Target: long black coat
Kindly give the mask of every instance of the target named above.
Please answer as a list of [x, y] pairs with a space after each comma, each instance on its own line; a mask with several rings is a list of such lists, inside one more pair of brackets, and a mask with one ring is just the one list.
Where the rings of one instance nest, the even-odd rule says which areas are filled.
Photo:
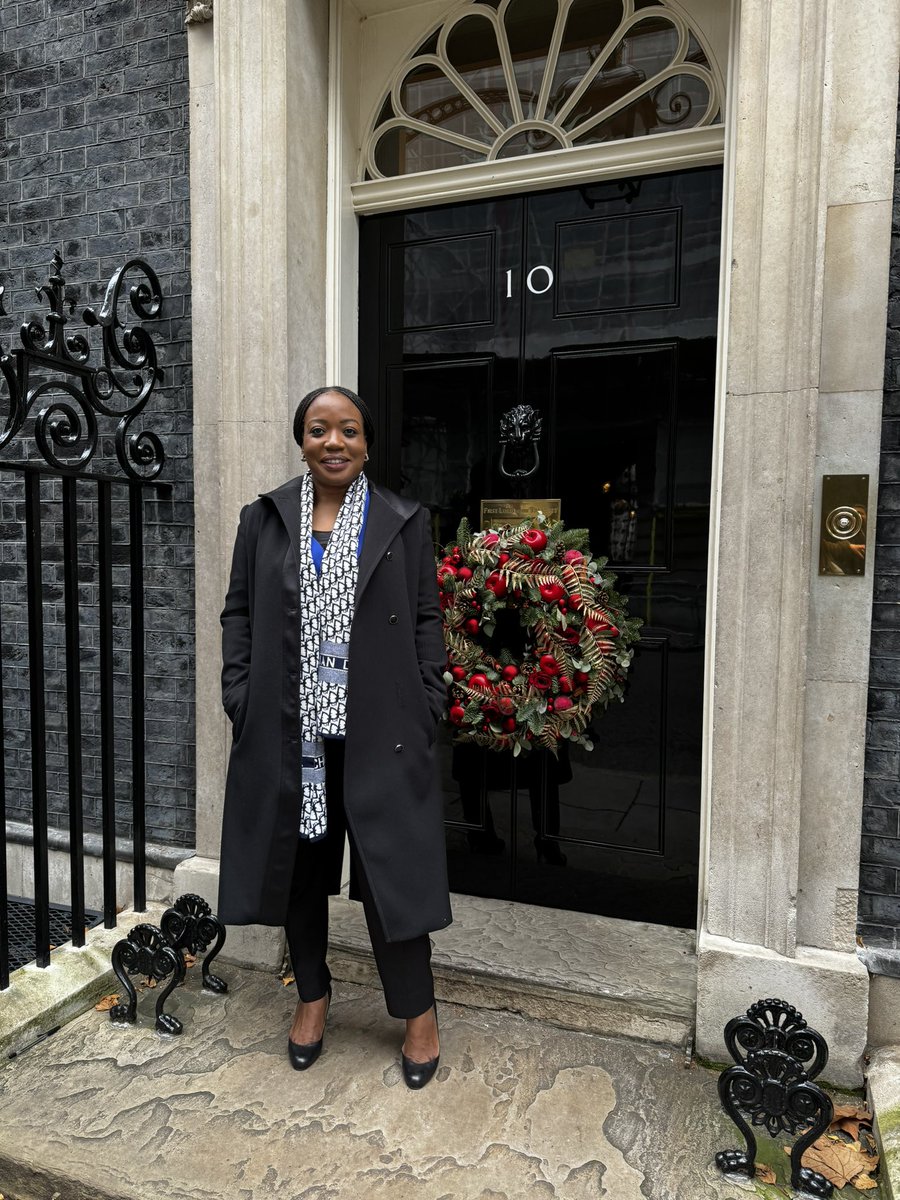
[[[446, 695], [442, 677], [446, 660], [427, 511], [420, 505], [372, 484], [359, 570], [349, 655], [344, 797], [346, 814], [388, 940], [400, 942], [451, 923], [442, 806], [432, 745]], [[311, 552], [300, 544], [299, 476], [244, 508], [241, 513], [228, 592], [223, 613], [223, 705], [233, 724], [233, 741], [226, 783], [217, 914], [225, 924], [285, 924], [297, 843], [301, 803], [298, 686], [300, 622], [298, 576], [299, 555]], [[335, 856], [329, 890], [339, 891], [340, 859]], [[351, 895], [359, 894], [351, 878]]]

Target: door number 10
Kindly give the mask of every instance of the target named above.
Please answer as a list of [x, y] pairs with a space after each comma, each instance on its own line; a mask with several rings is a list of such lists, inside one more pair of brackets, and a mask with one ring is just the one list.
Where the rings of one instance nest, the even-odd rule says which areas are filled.
[[[537, 295], [546, 293], [553, 286], [554, 276], [552, 269], [545, 265], [539, 265], [532, 268], [526, 276], [526, 286], [531, 293]], [[512, 298], [512, 269], [507, 269], [506, 274], [507, 287], [506, 298]], [[544, 286], [539, 286], [542, 282]]]

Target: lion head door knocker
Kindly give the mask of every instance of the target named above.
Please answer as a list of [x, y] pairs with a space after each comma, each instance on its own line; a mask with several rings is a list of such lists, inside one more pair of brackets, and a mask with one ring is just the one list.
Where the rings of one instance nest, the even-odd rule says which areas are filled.
[[[499, 461], [499, 471], [506, 478], [527, 478], [536, 473], [540, 464], [538, 444], [542, 434], [542, 417], [531, 405], [517, 405], [502, 414], [500, 421], [500, 435], [501, 451]], [[519, 451], [524, 451], [530, 443], [533, 462], [527, 468], [524, 464], [511, 470], [506, 469], [506, 455], [508, 447], [512, 446]]]

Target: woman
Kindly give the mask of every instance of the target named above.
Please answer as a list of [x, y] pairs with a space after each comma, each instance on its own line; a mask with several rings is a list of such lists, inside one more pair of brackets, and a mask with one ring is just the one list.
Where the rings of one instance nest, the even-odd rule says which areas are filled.
[[313, 390], [299, 403], [293, 429], [308, 471], [242, 509], [223, 614], [223, 704], [234, 726], [224, 808], [218, 916], [227, 924], [284, 924], [300, 999], [287, 1042], [294, 1068], [308, 1069], [320, 1054], [332, 983], [326, 962], [328, 895], [339, 891], [345, 830], [351, 850], [351, 897], [362, 901], [389, 1013], [407, 1021], [401, 1059], [408, 1086], [424, 1087], [438, 1067], [439, 1046], [428, 933], [451, 923], [443, 820], [432, 746], [445, 701], [443, 640], [428, 513], [422, 506], [368, 482], [362, 470], [375, 434], [369, 410], [355, 393], [335, 387]]

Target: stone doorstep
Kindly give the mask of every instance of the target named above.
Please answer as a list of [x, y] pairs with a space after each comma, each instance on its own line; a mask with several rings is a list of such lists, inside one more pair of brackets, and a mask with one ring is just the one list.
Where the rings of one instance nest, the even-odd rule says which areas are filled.
[[896, 1045], [875, 1050], [871, 1055], [866, 1074], [867, 1094], [870, 1110], [875, 1113], [875, 1130], [881, 1156], [881, 1190], [882, 1200], [900, 1200], [900, 1047]]
[[6, 1055], [28, 1046], [41, 1034], [67, 1023], [91, 1007], [103, 995], [114, 989], [117, 981], [110, 964], [112, 948], [137, 924], [158, 922], [167, 905], [151, 902], [143, 913], [127, 909], [118, 914], [116, 927], [110, 930], [100, 926], [88, 930], [84, 947], [74, 948], [69, 941], [51, 952], [51, 965], [45, 969], [29, 964], [11, 973], [9, 988], [0, 994], [0, 1054]]
[[[433, 965], [437, 998], [474, 1007], [510, 1011], [564, 1028], [685, 1047], [693, 1037], [697, 970], [693, 931], [650, 925], [497, 900], [458, 895], [452, 897], [454, 923], [433, 935]], [[329, 964], [335, 978], [353, 983], [379, 986], [361, 906], [342, 896], [331, 899]]]

